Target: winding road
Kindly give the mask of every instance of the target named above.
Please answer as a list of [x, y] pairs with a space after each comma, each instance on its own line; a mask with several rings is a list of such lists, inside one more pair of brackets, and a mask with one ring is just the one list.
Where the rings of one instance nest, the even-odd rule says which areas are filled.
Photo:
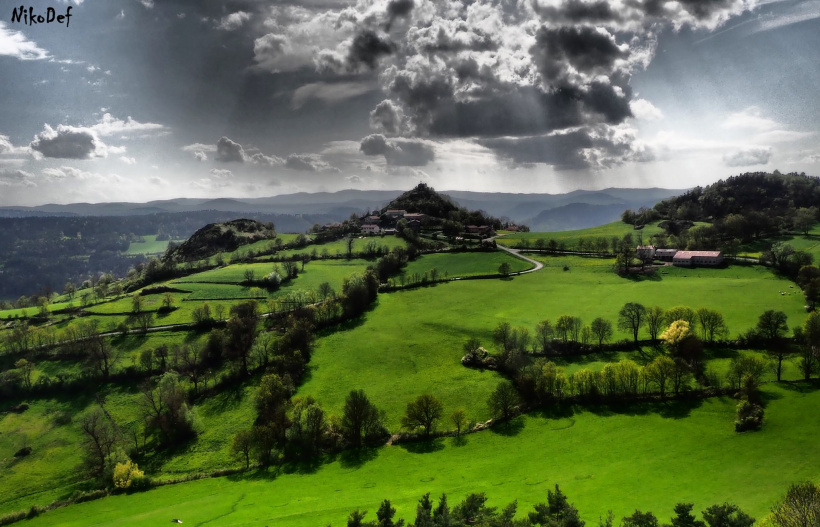
[[534, 272], [541, 270], [544, 266], [544, 264], [538, 261], [525, 256], [517, 249], [513, 249], [497, 243], [497, 248], [505, 251], [514, 256], [524, 260], [531, 263], [535, 265], [535, 267], [531, 269], [514, 273], [514, 275], [519, 275], [526, 274]]

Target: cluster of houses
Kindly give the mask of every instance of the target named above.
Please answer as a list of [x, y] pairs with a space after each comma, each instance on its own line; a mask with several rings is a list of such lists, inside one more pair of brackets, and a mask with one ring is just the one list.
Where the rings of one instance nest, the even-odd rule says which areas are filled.
[[394, 228], [399, 220], [404, 219], [408, 222], [408, 227], [417, 232], [421, 231], [422, 222], [429, 217], [421, 213], [407, 213], [406, 210], [396, 209], [388, 209], [382, 217], [375, 215], [369, 215], [362, 219], [361, 230], [362, 234], [396, 234], [398, 229]]
[[[407, 222], [407, 226], [417, 233], [421, 231], [422, 224], [432, 218], [426, 214], [420, 213], [409, 213], [405, 210], [399, 209], [388, 209], [382, 216], [374, 215], [370, 215], [363, 218], [361, 224], [361, 231], [363, 234], [376, 235], [383, 234], [388, 235], [393, 234], [397, 234], [396, 226], [399, 220], [403, 219]], [[482, 238], [492, 236], [495, 234], [492, 227], [486, 225], [478, 226], [471, 225], [466, 227], [465, 233], [478, 236]]]
[[699, 266], [710, 267], [720, 266], [723, 262], [724, 258], [721, 251], [682, 251], [674, 249], [659, 249], [651, 245], [637, 247], [637, 255], [639, 259], [646, 260], [657, 260], [669, 262], [676, 266], [687, 267]]

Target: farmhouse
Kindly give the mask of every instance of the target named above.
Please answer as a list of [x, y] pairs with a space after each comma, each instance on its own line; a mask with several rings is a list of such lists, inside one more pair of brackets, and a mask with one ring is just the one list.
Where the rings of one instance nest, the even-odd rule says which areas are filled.
[[678, 252], [677, 249], [656, 249], [654, 257], [659, 260], [666, 261], [672, 261], [676, 253]]
[[392, 219], [396, 219], [404, 217], [406, 214], [406, 210], [396, 209], [390, 209], [386, 210], [385, 215]]
[[428, 217], [426, 214], [420, 213], [407, 213], [403, 215], [405, 216], [404, 217], [408, 222], [417, 221], [421, 222], [425, 221]]
[[365, 234], [378, 234], [382, 231], [378, 224], [374, 223], [367, 223], [361, 226], [361, 232]]
[[689, 267], [694, 266], [717, 266], [723, 263], [723, 254], [719, 251], [678, 251], [673, 258], [673, 265]]
[[637, 246], [637, 257], [642, 260], [649, 260], [654, 259], [656, 252], [656, 247], [652, 245], [645, 246]]
[[466, 232], [469, 234], [476, 234], [482, 236], [488, 236], [492, 234], [492, 230], [490, 226], [484, 225], [480, 226], [470, 225], [466, 227]]

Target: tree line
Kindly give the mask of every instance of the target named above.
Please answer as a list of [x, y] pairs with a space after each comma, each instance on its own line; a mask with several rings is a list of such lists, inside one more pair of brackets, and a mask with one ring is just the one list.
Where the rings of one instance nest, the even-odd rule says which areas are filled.
[[[443, 527], [532, 527], [537, 526], [560, 527], [584, 527], [587, 523], [581, 519], [579, 511], [556, 484], [554, 490], [548, 490], [546, 502], [536, 504], [529, 513], [518, 514], [517, 499], [501, 509], [488, 506], [488, 496], [484, 493], [471, 493], [461, 502], [451, 508], [445, 493], [440, 497], [437, 504], [426, 493], [418, 502], [413, 522], [396, 518], [396, 510], [386, 498], [377, 509], [375, 521], [365, 521], [368, 512], [357, 509], [350, 513], [346, 523], [347, 527]], [[653, 512], [637, 510], [621, 519], [619, 526], [624, 527], [725, 527], [751, 527], [755, 520], [736, 505], [729, 503], [712, 505], [701, 512], [702, 520], [698, 520], [693, 512], [694, 503], [677, 503], [674, 508], [674, 514], [668, 524], [662, 524]], [[815, 525], [804, 521], [817, 520], [817, 508], [820, 501], [820, 490], [810, 482], [792, 486], [783, 500], [773, 507], [772, 519], [776, 527], [792, 527], [798, 525]], [[614, 515], [610, 510], [605, 517], [600, 518], [598, 527], [613, 527], [615, 523]], [[811, 494], [814, 509], [802, 510], [800, 500], [806, 494]]]

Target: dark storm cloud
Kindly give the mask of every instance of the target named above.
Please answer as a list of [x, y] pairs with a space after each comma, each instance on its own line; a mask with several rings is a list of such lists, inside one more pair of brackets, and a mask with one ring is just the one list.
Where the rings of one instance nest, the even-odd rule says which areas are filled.
[[618, 61], [627, 58], [627, 47], [618, 45], [614, 37], [605, 30], [591, 27], [567, 27], [549, 28], [542, 26], [536, 34], [536, 44], [530, 49], [534, 60], [547, 85], [556, 82], [566, 82], [567, 77], [576, 72], [592, 76], [599, 75], [610, 75], [616, 70]]
[[389, 140], [382, 134], [373, 134], [362, 139], [360, 143], [360, 151], [368, 156], [384, 156], [388, 165], [395, 166], [406, 166], [413, 167], [424, 166], [435, 160], [435, 151], [430, 146], [417, 141], [397, 139]]
[[478, 140], [480, 144], [495, 151], [499, 156], [518, 164], [526, 164], [544, 163], [552, 166], [557, 170], [563, 170], [597, 168], [610, 168], [626, 161], [649, 161], [654, 159], [654, 155], [650, 150], [636, 142], [633, 131], [601, 126], [579, 129], [564, 133], [556, 133], [544, 136], [524, 137], [509, 137]]
[[386, 31], [390, 31], [391, 28], [396, 19], [400, 17], [406, 17], [411, 13], [415, 6], [414, 0], [390, 0], [387, 6], [386, 13], [388, 19], [386, 23]]
[[578, 87], [570, 85], [555, 88], [547, 92], [536, 86], [526, 87], [499, 84], [482, 98], [461, 100], [456, 97], [456, 82], [445, 76], [416, 76], [399, 73], [388, 88], [408, 111], [409, 118], [415, 129], [435, 135], [458, 137], [537, 134], [589, 123], [602, 122], [616, 125], [632, 115], [629, 106], [631, 91], [628, 85], [617, 87], [601, 81], [593, 81], [588, 86]]
[[384, 56], [391, 55], [395, 50], [395, 46], [388, 37], [379, 35], [377, 32], [370, 30], [364, 30], [356, 34], [351, 44], [347, 57], [348, 69], [351, 71], [357, 71], [363, 65], [371, 69], [375, 68], [379, 59]]
[[[692, 15], [699, 20], [704, 20], [710, 18], [716, 13], [731, 8], [733, 4], [737, 4], [736, 0], [679, 0], [679, 3], [686, 12]], [[644, 12], [648, 15], [653, 16], [663, 16], [669, 14], [666, 10], [666, 0], [646, 0], [642, 2], [627, 2], [634, 4], [642, 4]]]
[[408, 16], [412, 11], [415, 5], [414, 0], [389, 0], [387, 7], [387, 15], [391, 21], [398, 17]]
[[29, 145], [31, 149], [49, 158], [88, 159], [107, 156], [107, 147], [91, 129], [60, 125], [55, 129], [45, 124], [45, 130], [35, 136], [34, 140]]
[[218, 140], [215, 157], [216, 161], [223, 162], [233, 162], [244, 163], [246, 160], [246, 155], [242, 146], [228, 138], [223, 136]]
[[536, 11], [540, 14], [543, 19], [552, 21], [554, 23], [568, 23], [591, 22], [596, 23], [620, 20], [619, 14], [613, 10], [609, 2], [605, 1], [598, 1], [588, 2], [581, 0], [569, 0], [557, 6], [555, 5], [543, 6], [536, 2], [534, 4]]

